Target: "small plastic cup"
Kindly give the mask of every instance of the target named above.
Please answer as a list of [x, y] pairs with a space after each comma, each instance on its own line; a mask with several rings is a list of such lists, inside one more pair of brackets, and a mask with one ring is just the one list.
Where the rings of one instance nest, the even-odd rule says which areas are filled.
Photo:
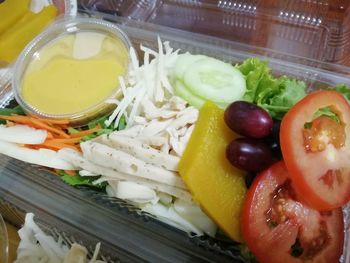
[[[110, 94], [99, 101], [94, 101], [94, 103], [80, 111], [60, 114], [52, 114], [36, 107], [27, 102], [22, 93], [22, 89], [23, 79], [27, 70], [31, 63], [49, 43], [53, 43], [67, 35], [73, 35], [82, 32], [92, 32], [106, 35], [110, 38], [114, 38], [118, 43], [122, 43], [122, 49], [127, 59], [122, 62], [125, 70], [121, 77], [127, 77], [130, 61], [129, 51], [132, 45], [126, 34], [115, 24], [102, 20], [90, 18], [76, 17], [66, 17], [57, 21], [43, 32], [30, 43], [19, 56], [14, 68], [14, 77], [12, 81], [12, 85], [15, 95], [16, 100], [22, 107], [27, 114], [34, 115], [42, 118], [57, 119], [69, 119], [71, 126], [82, 126], [92, 120], [105, 115], [112, 111], [114, 107], [110, 104], [106, 103], [106, 100], [115, 98], [121, 95], [118, 81], [115, 87]], [[77, 98], [76, 103], [79, 103], [79, 98]], [[97, 90], [102, 87], [96, 87]], [[119, 78], [116, 75], [116, 80]]]

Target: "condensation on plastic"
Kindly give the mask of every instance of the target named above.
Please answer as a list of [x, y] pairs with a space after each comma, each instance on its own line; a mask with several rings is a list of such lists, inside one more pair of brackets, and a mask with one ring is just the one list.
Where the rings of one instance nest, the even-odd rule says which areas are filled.
[[[120, 200], [108, 198], [105, 194], [85, 189], [77, 189], [64, 184], [59, 178], [42, 169], [4, 156], [0, 156], [0, 195], [6, 203], [13, 204], [28, 212], [34, 212], [45, 224], [78, 240], [82, 240], [93, 245], [98, 241], [102, 241], [102, 254], [110, 256], [111, 262], [141, 262], [145, 261], [162, 262], [244, 262], [233, 243], [221, 236], [217, 239], [213, 239], [206, 237], [194, 237], [158, 221], [140, 212], [130, 205]], [[111, 15], [102, 15], [105, 19], [117, 23], [121, 29], [127, 33], [136, 49], [140, 44], [157, 49], [157, 35], [164, 41], [169, 41], [173, 48], [200, 54], [207, 54], [230, 62], [236, 63], [253, 56], [258, 56], [269, 61], [274, 74], [278, 75], [285, 74], [308, 82], [310, 89], [316, 89], [339, 83], [350, 84], [350, 80], [346, 75], [299, 64], [296, 57], [283, 57], [281, 53], [277, 53], [270, 50], [256, 48], [216, 38], [199, 35], [152, 24], [125, 19]], [[349, 228], [346, 220], [346, 234], [345, 253], [342, 262], [348, 262], [350, 247], [348, 239]], [[348, 214], [348, 208], [344, 211]]]

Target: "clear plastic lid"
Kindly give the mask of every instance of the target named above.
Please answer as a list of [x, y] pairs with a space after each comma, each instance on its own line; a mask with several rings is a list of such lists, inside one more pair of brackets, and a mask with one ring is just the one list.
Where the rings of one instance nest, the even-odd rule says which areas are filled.
[[[220, 234], [214, 239], [206, 236], [200, 237], [194, 237], [158, 221], [123, 201], [109, 197], [103, 193], [84, 188], [74, 188], [63, 183], [60, 178], [41, 168], [24, 163], [4, 156], [0, 156], [0, 195], [2, 200], [0, 204], [0, 212], [7, 211], [9, 206], [18, 207], [25, 211], [34, 213], [45, 224], [63, 233], [71, 239], [89, 241], [93, 244], [102, 241], [102, 254], [106, 256], [110, 262], [142, 262], [146, 261], [155, 262], [246, 262], [240, 254], [234, 243]], [[219, 39], [154, 25], [106, 15], [105, 18], [114, 22], [129, 36], [135, 48], [139, 51], [140, 44], [156, 49], [158, 36], [164, 41], [168, 40], [173, 48], [191, 52], [195, 54], [205, 54], [235, 63], [250, 57], [259, 56], [264, 59], [268, 60], [274, 74], [279, 75], [285, 74], [306, 81], [310, 88], [320, 88], [339, 83], [350, 84], [350, 80], [346, 75], [299, 64], [295, 57], [289, 62], [290, 58], [274, 52]], [[349, 253], [350, 249], [348, 216], [349, 208], [345, 207], [345, 229], [346, 237], [342, 262], [349, 262]], [[12, 222], [16, 222], [16, 213], [11, 212], [6, 215]]]
[[350, 49], [349, 35], [350, 3], [345, 0], [317, 0], [313, 1], [295, 0], [243, 0], [239, 1], [227, 0], [205, 0], [189, 1], [165, 0], [127, 1], [79, 0], [79, 6], [81, 10], [102, 12], [110, 15], [126, 17], [139, 21], [145, 21], [156, 24], [217, 37], [229, 40], [275, 50], [287, 54], [327, 62], [350, 66], [350, 61], [348, 54]]

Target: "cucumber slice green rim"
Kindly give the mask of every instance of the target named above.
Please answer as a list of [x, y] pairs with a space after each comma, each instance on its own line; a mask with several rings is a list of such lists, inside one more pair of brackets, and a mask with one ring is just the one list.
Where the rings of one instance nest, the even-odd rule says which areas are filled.
[[192, 106], [193, 106], [200, 109], [205, 102], [203, 99], [191, 93], [180, 80], [176, 80], [175, 83], [174, 88], [175, 86], [175, 94], [180, 97], [186, 101]]
[[210, 100], [222, 104], [227, 104], [242, 98], [246, 89], [246, 82], [242, 73], [231, 65], [222, 61], [209, 57], [205, 57], [194, 62], [188, 67], [184, 75], [184, 86], [194, 95], [201, 97], [206, 100]]
[[175, 64], [174, 71], [175, 78], [182, 80], [183, 80], [184, 74], [193, 63], [201, 59], [206, 58], [206, 56], [204, 55], [193, 55], [189, 53], [186, 53], [179, 55], [177, 59]]

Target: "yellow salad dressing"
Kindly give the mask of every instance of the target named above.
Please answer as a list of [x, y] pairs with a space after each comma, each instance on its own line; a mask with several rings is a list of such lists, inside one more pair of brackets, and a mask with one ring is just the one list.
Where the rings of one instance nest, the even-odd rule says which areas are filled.
[[91, 32], [80, 32], [76, 34], [65, 35], [43, 47], [40, 51], [35, 54], [24, 75], [22, 82], [22, 95], [24, 100], [31, 106], [44, 113], [56, 115], [77, 113], [85, 110], [112, 96], [116, 92], [119, 85], [118, 77], [124, 75], [127, 70], [128, 60], [128, 51], [120, 40], [107, 35]]

